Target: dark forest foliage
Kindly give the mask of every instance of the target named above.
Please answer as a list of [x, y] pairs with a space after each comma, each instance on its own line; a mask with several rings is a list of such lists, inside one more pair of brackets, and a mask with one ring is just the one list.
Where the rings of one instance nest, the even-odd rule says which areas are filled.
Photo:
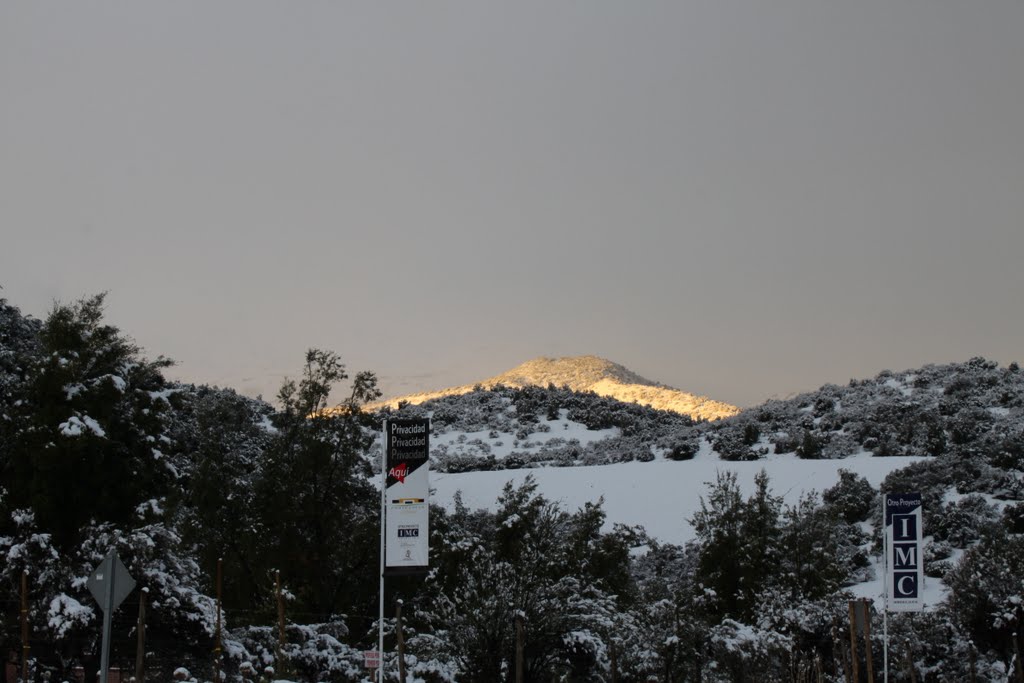
[[[216, 621], [214, 574], [222, 558], [227, 680], [254, 680], [268, 663], [294, 680], [353, 681], [364, 677], [360, 651], [375, 646], [380, 502], [373, 476], [379, 416], [360, 409], [379, 395], [373, 373], [349, 373], [336, 353], [309, 350], [296, 380], [285, 381], [274, 406], [221, 388], [168, 382], [168, 359], [149, 360], [130, 338], [103, 320], [103, 295], [56, 306], [42, 322], [0, 299], [0, 589], [0, 648], [20, 652], [17, 606], [21, 572], [29, 572], [34, 669], [66, 678], [75, 663], [95, 670], [101, 615], [83, 581], [111, 546], [149, 595], [147, 664], [151, 680], [166, 680], [180, 664], [209, 681]], [[685, 547], [662, 544], [639, 528], [607, 527], [600, 500], [572, 512], [543, 497], [532, 481], [505, 489], [493, 510], [432, 510], [432, 573], [391, 582], [386, 602], [405, 600], [405, 631], [412, 672], [425, 681], [512, 681], [517, 618], [523, 620], [526, 681], [791, 681], [820, 662], [826, 680], [839, 681], [848, 589], [872, 576], [879, 539], [879, 491], [853, 471], [842, 471], [836, 485], [786, 505], [763, 474], [751, 496], [744, 496], [729, 473], [709, 485], [693, 523], [697, 539]], [[948, 601], [924, 615], [891, 615], [894, 661], [912, 660], [921, 680], [993, 680], [1010, 677], [1024, 596], [1024, 379], [1017, 369], [974, 358], [965, 363], [892, 373], [763, 405], [711, 424], [556, 386], [479, 391], [400, 409], [402, 415], [430, 415], [435, 435], [494, 431], [527, 445], [558, 419], [609, 432], [609, 438], [584, 445], [565, 440], [494, 459], [482, 443], [436, 453], [434, 466], [448, 471], [692, 458], [702, 448], [724, 459], [755, 460], [776, 452], [807, 458], [838, 458], [860, 451], [934, 456], [892, 473], [881, 489], [920, 491], [928, 502], [926, 573], [949, 587]], [[136, 590], [115, 617], [114, 661], [133, 662]], [[286, 601], [286, 644], [278, 653], [274, 585], [279, 571]], [[340, 407], [328, 411], [328, 397], [340, 386], [348, 393]], [[394, 623], [389, 609], [387, 650], [394, 649]]]

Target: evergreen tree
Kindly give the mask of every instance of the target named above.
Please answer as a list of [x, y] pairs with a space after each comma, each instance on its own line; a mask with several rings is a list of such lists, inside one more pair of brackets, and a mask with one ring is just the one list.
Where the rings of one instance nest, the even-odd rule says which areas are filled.
[[779, 557], [781, 499], [769, 493], [767, 475], [763, 470], [755, 478], [755, 493], [744, 502], [734, 472], [719, 473], [716, 482], [710, 486], [707, 499], [701, 498], [701, 508], [691, 520], [700, 545], [697, 576], [697, 589], [701, 594], [705, 610], [712, 621], [728, 617], [742, 621], [753, 618], [761, 591], [768, 585], [777, 569]]
[[116, 328], [102, 322], [104, 294], [69, 305], [56, 305], [41, 327], [38, 348], [15, 361], [24, 371], [24, 380], [15, 386], [7, 420], [0, 421], [4, 446], [0, 453], [0, 471], [4, 482], [18, 482], [10, 487], [0, 512], [0, 525], [14, 509], [31, 509], [40, 528], [53, 535], [54, 545], [60, 550], [70, 550], [80, 543], [80, 530], [90, 522], [128, 523], [137, 506], [147, 499], [160, 497], [174, 475], [160, 449], [165, 403], [160, 392], [166, 387], [161, 371], [172, 363], [162, 357], [153, 362], [143, 358], [139, 348]]
[[[6, 490], [0, 492], [0, 555], [5, 556], [3, 600], [16, 600], [21, 571], [30, 573], [31, 630], [47, 644], [34, 650], [36, 658], [67, 673], [71, 663], [94, 651], [102, 614], [86, 589], [86, 579], [109, 550], [116, 550], [140, 586], [151, 590], [150, 631], [153, 638], [172, 638], [182, 652], [192, 650], [212, 636], [211, 603], [200, 589], [201, 572], [181, 543], [165, 498], [179, 472], [173, 464], [173, 443], [166, 433], [170, 388], [160, 372], [171, 363], [165, 359], [145, 360], [139, 348], [116, 328], [103, 322], [103, 294], [68, 305], [57, 304], [39, 328], [36, 342], [17, 345], [6, 366], [16, 368], [0, 425], [0, 470]], [[5, 632], [3, 647], [13, 645]]]
[[456, 663], [460, 681], [502, 681], [514, 660], [515, 620], [520, 615], [525, 627], [526, 681], [547, 681], [553, 677], [574, 680], [596, 680], [609, 670], [611, 638], [627, 643], [633, 636], [634, 621], [625, 608], [633, 594], [632, 579], [624, 569], [635, 534], [620, 528], [607, 535], [600, 532], [604, 516], [598, 503], [570, 515], [536, 492], [536, 483], [530, 477], [521, 487], [505, 486], [496, 513], [471, 513], [459, 504], [443, 525], [435, 569], [428, 580], [418, 613], [423, 625], [419, 642], [433, 641], [431, 656]]
[[333, 386], [349, 378], [344, 366], [333, 352], [309, 350], [300, 382], [286, 380], [277, 396], [282, 408], [272, 419], [275, 428], [255, 484], [254, 504], [260, 516], [257, 539], [252, 539], [253, 552], [258, 558], [256, 574], [264, 576], [269, 590], [269, 572], [278, 569], [296, 597], [296, 609], [325, 617], [358, 606], [362, 613], [371, 613], [375, 594], [379, 530], [379, 495], [370, 480], [372, 471], [366, 454], [377, 433], [372, 416], [361, 410], [362, 405], [381, 396], [373, 373], [358, 372], [350, 383], [350, 394], [340, 406], [330, 407], [328, 402]]
[[796, 505], [787, 506], [782, 516], [778, 562], [771, 579], [788, 597], [791, 604], [822, 598], [833, 593], [841, 587], [849, 571], [840, 562], [844, 557], [839, 553], [840, 535], [845, 525], [836, 520], [820, 503], [816, 494], [812, 492], [801, 495]]
[[824, 491], [822, 498], [825, 505], [831, 510], [832, 514], [847, 523], [852, 524], [867, 519], [876, 503], [877, 492], [864, 477], [846, 469], [838, 470], [839, 481], [835, 485]]
[[741, 614], [755, 614], [758, 598], [763, 588], [770, 584], [777, 572], [781, 556], [780, 543], [781, 531], [780, 526], [781, 498], [770, 494], [768, 474], [762, 469], [755, 477], [755, 491], [746, 501], [742, 517], [743, 550], [740, 557], [740, 562], [743, 579]]
[[695, 588], [703, 597], [704, 611], [711, 615], [740, 616], [743, 589], [739, 560], [743, 551], [743, 500], [734, 471], [718, 472], [716, 483], [710, 485], [707, 498], [702, 497], [700, 509], [694, 516], [691, 521], [700, 546]]
[[[30, 360], [38, 355], [40, 322], [36, 319], [24, 317], [18, 308], [9, 304], [6, 299], [0, 298], [0, 421], [6, 422], [11, 419], [9, 413], [14, 403], [16, 394], [20, 393], [19, 385], [25, 381]], [[0, 425], [0, 438], [6, 432]], [[4, 443], [0, 441], [0, 449]]]
[[950, 605], [957, 619], [981, 649], [994, 649], [1004, 661], [1009, 661], [1013, 654], [1012, 638], [1024, 621], [1022, 610], [1022, 597], [1024, 593], [1024, 537], [1007, 533], [999, 528], [989, 530], [980, 541], [966, 552], [957, 565], [946, 574], [945, 580], [950, 589]]
[[206, 387], [182, 387], [174, 396], [175, 410], [169, 432], [179, 452], [187, 454], [187, 458], [179, 458], [177, 465], [181, 475], [178, 489], [171, 492], [181, 525], [181, 533], [187, 546], [196, 548], [196, 560], [209, 574], [223, 558], [223, 599], [226, 610], [249, 609], [267, 600], [265, 570], [256, 565], [261, 558], [258, 548], [264, 544], [263, 516], [256, 500], [256, 484], [264, 466], [264, 456], [274, 438], [274, 428], [268, 421], [273, 410], [268, 404], [239, 395], [233, 391]]

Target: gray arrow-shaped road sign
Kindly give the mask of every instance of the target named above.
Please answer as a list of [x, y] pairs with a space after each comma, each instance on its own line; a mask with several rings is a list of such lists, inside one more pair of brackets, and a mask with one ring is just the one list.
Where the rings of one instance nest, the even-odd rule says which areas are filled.
[[137, 584], [113, 549], [112, 548], [87, 581], [87, 587], [100, 605], [104, 612], [101, 659], [101, 681], [107, 681], [109, 668], [109, 649], [112, 618], [112, 614]]

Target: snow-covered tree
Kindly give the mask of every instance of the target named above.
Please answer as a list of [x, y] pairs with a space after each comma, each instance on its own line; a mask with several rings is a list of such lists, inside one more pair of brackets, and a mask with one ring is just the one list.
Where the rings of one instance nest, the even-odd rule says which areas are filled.
[[[4, 448], [0, 455], [0, 467], [4, 481], [19, 483], [9, 489], [0, 517], [7, 518], [13, 509], [32, 509], [39, 527], [52, 535], [55, 548], [68, 551], [80, 545], [80, 529], [92, 521], [120, 523], [129, 521], [137, 506], [147, 499], [160, 497], [174, 477], [162, 449], [164, 403], [160, 393], [167, 385], [160, 371], [171, 363], [163, 358], [151, 362], [142, 357], [140, 349], [116, 328], [102, 323], [103, 294], [69, 305], [56, 305], [41, 327], [39, 348], [19, 362], [25, 369], [25, 379], [16, 386], [8, 420], [2, 421]], [[9, 520], [0, 519], [1, 529]]]
[[424, 588], [425, 594], [416, 612], [421, 622], [416, 644], [427, 648], [427, 656], [452, 663], [462, 681], [505, 681], [514, 663], [515, 622], [523, 619], [526, 680], [547, 680], [554, 675], [597, 681], [610, 670], [614, 637], [621, 644], [630, 640], [624, 608], [632, 599], [632, 580], [627, 570], [629, 548], [635, 539], [630, 529], [601, 533], [604, 516], [599, 505], [589, 505], [575, 513], [568, 513], [536, 492], [536, 483], [530, 478], [520, 487], [505, 486], [496, 513], [472, 512], [460, 506], [442, 523], [440, 554]]

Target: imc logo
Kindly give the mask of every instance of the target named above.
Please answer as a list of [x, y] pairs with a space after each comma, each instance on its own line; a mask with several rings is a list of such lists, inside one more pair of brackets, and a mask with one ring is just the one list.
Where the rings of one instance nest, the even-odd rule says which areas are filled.
[[893, 527], [892, 536], [894, 541], [916, 541], [918, 538], [917, 519], [917, 515], [913, 514], [893, 514], [891, 518]]
[[399, 538], [419, 538], [419, 527], [413, 527], [411, 528], [400, 528], [397, 530]]
[[892, 541], [893, 597], [899, 599], [917, 599], [919, 595], [919, 572], [921, 559], [920, 554], [918, 530], [918, 516], [914, 514], [893, 514], [892, 519]]
[[893, 597], [899, 599], [915, 599], [919, 597], [918, 582], [918, 576], [916, 571], [907, 572], [893, 571]]
[[916, 543], [893, 543], [893, 568], [898, 571], [901, 570], [916, 570], [918, 567], [918, 548]]
[[917, 598], [919, 594], [918, 589], [918, 573], [919, 551], [917, 543], [893, 543], [893, 590], [895, 598]]

